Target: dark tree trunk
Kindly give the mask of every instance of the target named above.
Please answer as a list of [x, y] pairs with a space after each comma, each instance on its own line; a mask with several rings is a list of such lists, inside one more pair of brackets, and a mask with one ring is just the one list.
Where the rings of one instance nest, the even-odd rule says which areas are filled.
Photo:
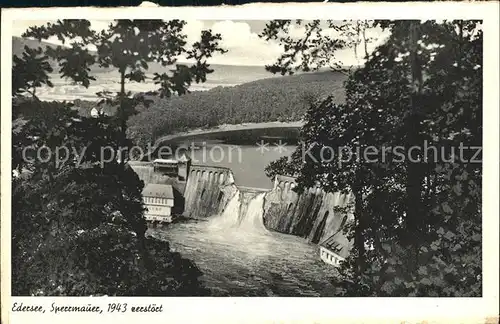
[[357, 254], [357, 261], [356, 259], [357, 269], [358, 273], [362, 273], [365, 268], [365, 259], [364, 230], [366, 226], [364, 216], [363, 200], [361, 187], [354, 185], [353, 188], [353, 193], [355, 197], [355, 201], [354, 216], [355, 220], [354, 239], [354, 244]]
[[[421, 140], [420, 124], [421, 120], [419, 99], [420, 101], [422, 82], [422, 72], [418, 57], [418, 43], [419, 36], [418, 27], [419, 21], [414, 21], [410, 23], [410, 48], [411, 80], [410, 111], [406, 120], [407, 138], [407, 149], [413, 147], [422, 145]], [[420, 238], [420, 234], [425, 220], [421, 206], [422, 195], [421, 197], [423, 176], [422, 168], [423, 164], [415, 161], [422, 156], [414, 155], [408, 156], [407, 163], [407, 177], [406, 181], [407, 199], [407, 230], [409, 243], [413, 245], [417, 244]], [[415, 149], [412, 153], [416, 153]]]
[[126, 127], [127, 119], [125, 105], [125, 70], [121, 68], [120, 73], [120, 78], [121, 86], [119, 98], [120, 101], [119, 104], [120, 105], [119, 110], [120, 110], [119, 115], [121, 126], [120, 125], [121, 135], [121, 146], [125, 150], [122, 151], [120, 163], [123, 167], [128, 157], [128, 152], [126, 148], [125, 148], [126, 144]]
[[[127, 116], [127, 108], [125, 105], [126, 94], [125, 89], [125, 69], [120, 69], [120, 81], [119, 108], [119, 115], [121, 135], [121, 147], [125, 149], [122, 151], [120, 164], [125, 177], [125, 164], [128, 158], [128, 152], [126, 146], [127, 134], [126, 136], [128, 114]], [[145, 234], [145, 230], [140, 228], [136, 228], [135, 230], [140, 243], [141, 252], [146, 269], [150, 269], [152, 264], [152, 260], [147, 247], [146, 239]], [[122, 188], [120, 184], [118, 185], [120, 192], [120, 200], [123, 201], [123, 197]]]
[[368, 55], [367, 43], [366, 30], [368, 27], [368, 22], [365, 21], [364, 24], [362, 31], [363, 41], [364, 45], [365, 59], [368, 60], [369, 54]]

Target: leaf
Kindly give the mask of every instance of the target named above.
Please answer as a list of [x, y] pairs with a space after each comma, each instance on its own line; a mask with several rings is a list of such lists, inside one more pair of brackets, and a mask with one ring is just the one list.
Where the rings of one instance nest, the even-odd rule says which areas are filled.
[[455, 237], [455, 234], [450, 231], [447, 231], [444, 235], [445, 238], [449, 240], [450, 240]]
[[391, 252], [391, 248], [390, 244], [384, 243], [383, 242], [382, 247], [386, 252], [390, 254]]
[[450, 214], [454, 213], [453, 212], [453, 211], [447, 202], [445, 202], [441, 204], [441, 206], [444, 212]]
[[428, 275], [427, 274], [427, 270], [425, 266], [420, 266], [417, 271], [418, 274], [422, 276]]

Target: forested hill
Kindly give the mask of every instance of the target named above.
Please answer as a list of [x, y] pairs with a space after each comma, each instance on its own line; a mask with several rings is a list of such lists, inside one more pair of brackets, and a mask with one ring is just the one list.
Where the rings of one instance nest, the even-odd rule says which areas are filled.
[[[244, 83], [234, 86], [220, 86], [207, 91], [198, 91], [179, 97], [164, 99], [154, 98], [154, 103], [147, 109], [141, 109], [140, 113], [129, 120], [129, 135], [139, 143], [144, 144], [152, 142], [158, 137], [180, 131], [203, 127], [212, 127], [224, 124], [237, 124], [249, 122], [296, 121], [302, 117], [308, 107], [310, 101], [331, 95], [343, 102], [344, 95], [343, 83], [347, 76], [341, 73], [326, 71], [319, 72], [286, 76], [275, 76], [269, 73], [267, 78]], [[240, 82], [254, 78], [251, 74], [255, 67], [230, 67], [219, 65], [210, 65], [215, 74], [236, 73]], [[13, 55], [21, 55], [25, 45], [32, 48], [54, 46], [53, 44], [13, 36]], [[95, 104], [94, 102], [81, 102], [77, 104], [82, 115], [90, 115], [90, 111]], [[151, 63], [148, 72], [153, 72], [166, 69]], [[107, 113], [113, 113], [115, 109], [111, 107], [103, 107]], [[98, 72], [104, 69], [94, 66], [91, 71]]]
[[194, 92], [184, 96], [166, 99], [154, 98], [154, 103], [147, 109], [143, 109], [140, 113], [129, 120], [129, 135], [138, 143], [142, 145], [153, 142], [157, 138], [164, 135], [180, 131], [203, 127], [212, 127], [224, 124], [237, 124], [250, 122], [293, 121], [300, 120], [309, 106], [309, 102], [332, 94], [340, 102], [344, 100], [344, 92], [343, 83], [346, 78], [345, 74], [327, 71], [321, 72], [281, 77], [272, 77], [246, 83], [230, 87], [217, 87], [207, 91]]

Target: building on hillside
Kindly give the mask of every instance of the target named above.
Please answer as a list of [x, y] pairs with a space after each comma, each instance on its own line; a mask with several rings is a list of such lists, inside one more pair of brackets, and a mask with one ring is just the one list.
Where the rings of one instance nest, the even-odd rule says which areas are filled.
[[101, 106], [99, 109], [98, 107], [95, 107], [91, 109], [90, 113], [91, 117], [96, 118], [100, 116], [104, 116], [108, 115]]
[[168, 222], [172, 222], [172, 216], [171, 212], [174, 205], [174, 196], [173, 189], [171, 185], [161, 184], [147, 184], [144, 188], [142, 193], [143, 197], [147, 210], [145, 214], [146, 221]]

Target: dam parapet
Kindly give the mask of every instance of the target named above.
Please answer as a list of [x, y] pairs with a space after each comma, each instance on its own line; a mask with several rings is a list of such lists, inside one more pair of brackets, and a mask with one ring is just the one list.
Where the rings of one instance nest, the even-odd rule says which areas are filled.
[[186, 181], [176, 176], [159, 172], [155, 170], [154, 165], [150, 162], [131, 161], [128, 164], [135, 172], [138, 176], [145, 184], [162, 184], [171, 185], [179, 194], [183, 194], [185, 190]]
[[300, 194], [293, 190], [296, 185], [295, 178], [286, 176], [276, 175], [273, 189], [265, 195], [264, 213], [263, 217], [266, 228], [279, 232], [298, 236], [306, 238], [309, 242], [320, 245], [327, 249], [335, 247], [335, 252], [341, 258], [345, 258], [353, 244], [345, 236], [342, 230], [346, 223], [353, 219], [352, 210], [348, 209], [352, 206], [353, 198], [351, 194], [346, 194], [325, 192], [320, 188], [307, 188]]
[[184, 193], [185, 203], [184, 215], [188, 217], [199, 218], [205, 218], [219, 214], [228, 201], [228, 197], [236, 190], [234, 186], [234, 177], [230, 168], [200, 165], [192, 165], [188, 171], [188, 176]]

